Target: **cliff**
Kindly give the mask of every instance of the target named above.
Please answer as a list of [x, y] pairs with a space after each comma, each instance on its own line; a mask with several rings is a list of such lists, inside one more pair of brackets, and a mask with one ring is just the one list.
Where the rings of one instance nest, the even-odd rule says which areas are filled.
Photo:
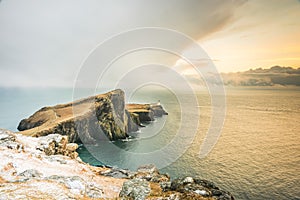
[[[135, 123], [143, 122], [148, 121], [153, 121], [154, 119], [154, 117], [160, 117], [164, 115], [168, 115], [168, 113], [164, 110], [162, 106], [158, 104], [127, 104], [126, 107], [127, 111], [132, 114], [135, 114], [133, 118], [135, 122], [136, 120], [139, 121]], [[137, 119], [135, 119], [136, 117]]]
[[195, 177], [185, 177], [171, 181], [169, 176], [160, 173], [154, 165], [141, 166], [135, 171], [113, 168], [91, 166], [82, 162], [77, 156], [76, 149], [79, 145], [72, 143], [68, 143], [68, 136], [62, 136], [58, 134], [54, 134], [37, 138], [26, 136], [6, 130], [0, 128], [0, 155], [1, 159], [0, 166], [0, 199], [14, 199], [18, 200], [29, 199], [82, 199], [86, 200], [91, 199], [126, 199], [141, 200], [145, 199], [158, 200], [169, 200], [174, 199], [183, 200], [187, 199], [212, 200], [230, 200], [234, 199], [230, 193], [220, 189], [212, 182]]
[[93, 143], [99, 140], [106, 139], [113, 140], [126, 138], [130, 132], [137, 131], [142, 122], [149, 121], [153, 121], [154, 117], [158, 117], [167, 114], [161, 105], [143, 104], [133, 104], [125, 105], [125, 96], [122, 90], [118, 89], [110, 92], [75, 101], [67, 104], [63, 104], [50, 107], [45, 107], [39, 110], [27, 119], [23, 119], [19, 124], [18, 129], [21, 134], [31, 136], [39, 137], [55, 133], [68, 136], [70, 142], [76, 142]]
[[18, 127], [21, 132], [15, 133], [0, 128], [0, 199], [101, 199], [166, 200], [176, 199], [181, 200], [185, 199], [214, 200], [234, 200], [233, 196], [228, 192], [220, 189], [212, 182], [196, 177], [184, 177], [171, 180], [168, 175], [160, 173], [154, 165], [147, 165], [139, 167], [136, 171], [132, 171], [104, 166], [100, 167], [91, 166], [81, 161], [76, 150], [78, 146], [75, 142], [94, 142], [100, 139], [106, 139], [113, 140], [127, 137], [130, 131], [135, 131], [147, 121], [152, 121], [156, 117], [168, 114], [160, 104], [131, 104], [125, 105], [124, 93], [121, 89], [79, 100], [71, 103], [42, 108], [27, 119], [22, 120]]

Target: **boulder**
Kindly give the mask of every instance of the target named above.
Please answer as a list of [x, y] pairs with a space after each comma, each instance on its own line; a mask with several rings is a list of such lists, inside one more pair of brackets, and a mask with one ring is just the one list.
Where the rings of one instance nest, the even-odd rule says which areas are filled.
[[[195, 177], [187, 176], [188, 177], [178, 178], [171, 181], [167, 175], [161, 175], [158, 169], [152, 164], [148, 165], [140, 166], [137, 170], [135, 175], [129, 180], [124, 182], [121, 191], [119, 195], [122, 199], [164, 199], [169, 200], [173, 199], [182, 200], [188, 199], [192, 200], [197, 199], [202, 200], [206, 199], [227, 200], [234, 200], [234, 197], [228, 192], [221, 190], [212, 182]], [[121, 174], [125, 174], [128, 172], [126, 170]], [[125, 178], [129, 178], [128, 176]]]
[[42, 137], [39, 138], [38, 146], [35, 148], [38, 150], [45, 152], [45, 154], [49, 156], [58, 154], [68, 156], [72, 158], [76, 158], [78, 157], [78, 153], [76, 151], [78, 147], [78, 145], [74, 143], [68, 143], [68, 137], [57, 134], [52, 134]]
[[74, 143], [68, 143], [66, 146], [66, 150], [72, 152], [76, 151], [78, 148], [78, 144]]
[[108, 168], [107, 170], [100, 172], [101, 175], [106, 176], [117, 178], [124, 178], [129, 179], [133, 178], [136, 174], [136, 172], [131, 172], [133, 171], [123, 169], [115, 168]]
[[163, 184], [165, 185], [161, 185], [164, 191], [176, 191], [188, 196], [192, 195], [194, 199], [195, 199], [202, 197], [212, 197], [219, 200], [223, 199], [234, 200], [234, 197], [228, 192], [219, 189], [213, 182], [201, 179], [198, 177], [192, 178], [194, 177], [186, 177], [182, 178], [174, 179], [171, 183], [170, 187], [168, 189], [167, 186], [169, 185]]
[[16, 141], [16, 137], [14, 133], [8, 130], [2, 129], [0, 129], [0, 147], [2, 147], [19, 151], [23, 151], [24, 149], [24, 148], [23, 144]]
[[155, 165], [151, 164], [147, 165], [140, 166], [137, 170], [137, 173], [135, 175], [136, 178], [143, 179], [152, 182], [156, 182], [156, 183], [169, 181], [170, 179], [170, 177], [166, 174], [161, 174], [158, 169], [157, 169]]
[[6, 142], [14, 142], [16, 141], [16, 137], [13, 133], [13, 132], [3, 129], [0, 129], [0, 144], [2, 144]]
[[150, 187], [149, 182], [143, 179], [136, 179], [136, 178], [124, 182], [122, 188], [122, 189], [119, 195], [121, 197], [127, 197], [131, 198], [134, 200], [144, 200], [149, 195], [151, 190]]

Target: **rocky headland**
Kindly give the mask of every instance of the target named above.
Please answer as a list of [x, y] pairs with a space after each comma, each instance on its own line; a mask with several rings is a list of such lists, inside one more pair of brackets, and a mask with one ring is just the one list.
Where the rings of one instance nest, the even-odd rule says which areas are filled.
[[214, 199], [223, 200], [230, 200], [234, 199], [230, 193], [220, 189], [212, 182], [196, 177], [187, 177], [172, 179], [166, 174], [161, 174], [154, 165], [141, 166], [135, 171], [128, 170], [105, 166], [92, 166], [81, 161], [76, 151], [79, 143], [94, 143], [98, 140], [114, 140], [127, 138], [130, 132], [136, 131], [146, 122], [168, 114], [159, 103], [155, 104], [131, 104], [125, 105], [124, 92], [119, 89], [114, 91], [75, 101], [71, 103], [42, 108], [28, 118], [21, 121], [18, 127], [20, 132], [15, 133], [8, 130], [0, 129], [0, 199], [121, 199], [143, 200], [147, 199], [158, 200], [168, 200], [195, 199], [210, 200]]
[[125, 96], [123, 91], [119, 89], [110, 92], [75, 101], [70, 103], [47, 107], [42, 108], [28, 118], [21, 121], [18, 126], [20, 133], [24, 135], [38, 137], [56, 133], [57, 134], [69, 136], [68, 137], [69, 142], [84, 143], [94, 143], [98, 140], [108, 139], [111, 140], [124, 139], [128, 137], [128, 133], [137, 131], [144, 121], [153, 121], [155, 117], [160, 117], [168, 114], [160, 104], [125, 104]]

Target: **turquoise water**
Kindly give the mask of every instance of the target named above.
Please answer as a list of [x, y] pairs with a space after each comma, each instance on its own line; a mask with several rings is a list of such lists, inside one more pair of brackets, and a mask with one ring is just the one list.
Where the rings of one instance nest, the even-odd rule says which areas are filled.
[[[299, 133], [300, 127], [300, 90], [296, 88], [292, 89], [266, 89], [232, 88], [226, 90], [226, 116], [221, 135], [215, 147], [209, 155], [203, 159], [199, 158], [200, 145], [202, 144], [210, 123], [211, 113], [210, 96], [204, 91], [197, 93], [198, 105], [195, 109], [189, 109], [190, 120], [184, 120], [187, 124], [192, 123], [200, 111], [199, 125], [195, 138], [184, 138], [186, 133], [181, 133], [183, 138], [191, 141], [186, 152], [178, 160], [169, 159], [170, 165], [160, 170], [167, 172], [173, 177], [188, 175], [198, 175], [205, 179], [211, 180], [224, 189], [232, 192], [237, 199], [300, 199], [300, 137]], [[155, 102], [159, 99], [170, 114], [162, 118], [158, 118], [137, 133], [133, 133], [131, 138], [127, 141], [109, 142], [104, 142], [95, 147], [80, 147], [79, 152], [82, 159], [92, 164], [104, 164], [120, 166], [128, 166], [133, 169], [140, 164], [154, 161], [161, 163], [161, 159], [166, 159], [164, 152], [152, 160], [144, 160], [140, 157], [135, 155], [152, 152], [159, 151], [171, 142], [178, 132], [182, 121], [180, 102], [170, 91], [140, 91], [128, 99], [133, 102]], [[72, 101], [72, 89], [54, 89], [50, 90], [36, 89], [0, 89], [1, 98], [0, 111], [0, 127], [16, 130], [16, 126], [21, 119], [28, 116], [41, 107], [70, 101]], [[172, 159], [172, 154], [176, 154], [184, 148], [178, 142], [178, 148], [174, 148], [167, 152]], [[185, 102], [189, 102], [192, 97], [187, 94], [182, 94]], [[122, 151], [112, 151], [111, 145]], [[94, 154], [95, 159], [89, 152]]]

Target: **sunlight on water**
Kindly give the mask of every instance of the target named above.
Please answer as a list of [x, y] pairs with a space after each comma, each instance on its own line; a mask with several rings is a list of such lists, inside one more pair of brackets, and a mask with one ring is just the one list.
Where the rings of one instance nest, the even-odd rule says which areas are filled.
[[[173, 177], [188, 175], [197, 175], [205, 179], [211, 180], [221, 187], [233, 193], [237, 199], [300, 199], [300, 193], [300, 137], [299, 133], [300, 127], [300, 89], [279, 89], [275, 90], [267, 89], [250, 89], [232, 88], [227, 90], [227, 114], [221, 137], [212, 152], [204, 159], [199, 159], [199, 150], [209, 126], [211, 115], [211, 107], [209, 95], [205, 92], [199, 92], [197, 96], [199, 105], [193, 110], [189, 110], [191, 119], [196, 116], [194, 111], [200, 109], [200, 119], [197, 134], [189, 148], [178, 160], [161, 171], [167, 172]], [[155, 91], [141, 90], [129, 99], [128, 101], [142, 103], [160, 101], [170, 114], [162, 118], [157, 118], [155, 122], [151, 122], [146, 128], [142, 128], [135, 136], [128, 141], [119, 141], [114, 144], [129, 152], [145, 152], [160, 149], [173, 138], [179, 128], [181, 108], [177, 98], [170, 91], [162, 90]], [[21, 119], [27, 117], [40, 108], [44, 106], [72, 101], [72, 89], [39, 90], [35, 89], [26, 90], [14, 89], [1, 89], [1, 104], [0, 123], [1, 127], [15, 130], [18, 123]], [[121, 165], [129, 161], [134, 163], [134, 158], [124, 158], [121, 154], [115, 155], [115, 159], [112, 163], [112, 154], [108, 152], [101, 161], [95, 159], [82, 146], [79, 150], [82, 159], [92, 164], [100, 164], [108, 162], [113, 165]], [[106, 143], [97, 147], [99, 151], [105, 147]], [[189, 101], [189, 96], [185, 94], [185, 101]], [[152, 133], [161, 130], [156, 135]], [[136, 166], [139, 161], [131, 165]], [[174, 153], [179, 149], [173, 149]]]
[[[221, 187], [233, 193], [237, 199], [292, 199], [299, 198], [299, 193], [300, 189], [299, 185], [300, 145], [300, 137], [298, 133], [300, 129], [299, 121], [300, 117], [300, 90], [257, 90], [227, 89], [227, 114], [221, 137], [212, 152], [204, 159], [199, 159], [200, 144], [202, 143], [209, 126], [211, 117], [211, 108], [209, 95], [205, 92], [198, 93], [200, 115], [200, 125], [197, 136], [186, 153], [170, 166], [163, 169], [162, 171], [167, 172], [173, 177], [188, 175], [197, 175], [203, 178], [211, 180], [215, 182]], [[171, 100], [160, 97], [161, 102], [166, 102], [167, 111], [172, 113], [172, 104], [168, 104]], [[152, 129], [149, 127], [146, 132], [142, 130], [140, 134], [146, 134]], [[165, 132], [165, 137], [169, 136], [170, 132]], [[139, 142], [140, 149], [143, 147], [143, 143]], [[151, 94], [151, 96], [155, 98], [155, 94]], [[175, 120], [172, 126], [176, 126]], [[191, 110], [191, 117], [194, 112]], [[147, 100], [155, 100], [151, 98]], [[172, 118], [169, 114], [168, 118]]]

